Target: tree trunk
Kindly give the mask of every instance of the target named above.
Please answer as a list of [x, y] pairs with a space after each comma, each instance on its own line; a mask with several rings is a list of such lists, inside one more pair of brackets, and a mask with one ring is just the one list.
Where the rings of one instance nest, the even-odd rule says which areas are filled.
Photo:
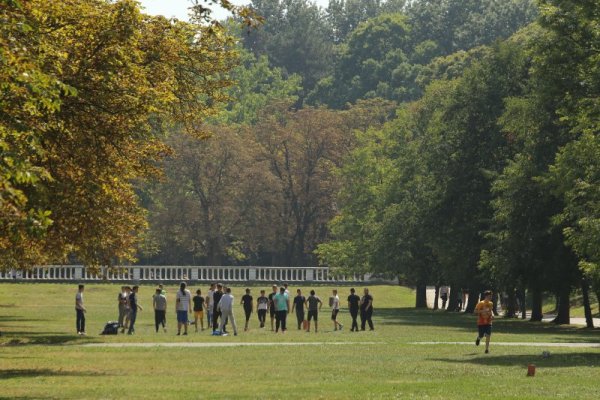
[[[526, 293], [526, 289], [521, 289], [517, 292], [518, 300], [519, 298], [520, 307], [521, 319], [526, 319], [527, 317]], [[541, 314], [541, 303], [540, 301], [540, 306], [539, 311], [540, 309], [540, 316]]]
[[553, 322], [557, 324], [570, 324], [570, 291], [571, 293], [570, 287], [566, 287], [561, 289], [558, 295], [558, 313], [556, 317]]
[[516, 296], [515, 289], [511, 288], [512, 289], [508, 289], [507, 294], [506, 315], [504, 315], [508, 318], [512, 318], [516, 317]]
[[427, 308], [427, 301], [426, 296], [427, 292], [427, 288], [425, 284], [418, 284], [416, 287], [416, 303], [415, 307], [418, 308]]
[[493, 305], [493, 309], [492, 311], [494, 316], [498, 316], [499, 314], [497, 310], [498, 310], [498, 304], [499, 296], [497, 292], [497, 291], [494, 290], [492, 299]]
[[536, 322], [542, 321], [543, 315], [542, 308], [543, 304], [543, 300], [542, 291], [539, 289], [534, 289], [531, 291], [532, 299], [532, 305], [531, 316], [530, 321], [538, 321]]
[[586, 279], [582, 277], [581, 284], [583, 299], [584, 310], [587, 328], [593, 329], [594, 327], [589, 295], [589, 285]]
[[435, 288], [435, 293], [433, 306], [433, 310], [438, 310], [439, 290], [440, 286], [438, 285], [436, 285]]
[[447, 310], [452, 311], [454, 311], [458, 309], [458, 302], [461, 295], [460, 289], [456, 289], [456, 286], [451, 286], [450, 289], [449, 298], [448, 303]]
[[469, 294], [466, 307], [465, 308], [465, 312], [466, 314], [470, 314], [474, 313], [475, 307], [479, 301], [480, 288], [479, 290], [479, 288], [473, 289], [474, 288], [469, 288]]

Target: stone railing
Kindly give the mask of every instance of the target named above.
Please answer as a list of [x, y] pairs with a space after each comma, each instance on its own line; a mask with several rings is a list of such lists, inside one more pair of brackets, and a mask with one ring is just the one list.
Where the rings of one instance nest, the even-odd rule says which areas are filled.
[[367, 282], [372, 281], [370, 274], [348, 276], [330, 274], [328, 268], [320, 267], [276, 267], [254, 266], [128, 266], [117, 269], [102, 268], [96, 273], [91, 273], [83, 265], [49, 265], [51, 266], [36, 267], [27, 271], [0, 271], [0, 281], [60, 281], [81, 282], [85, 281], [132, 282], [177, 282], [181, 281], [228, 282], [358, 282]]

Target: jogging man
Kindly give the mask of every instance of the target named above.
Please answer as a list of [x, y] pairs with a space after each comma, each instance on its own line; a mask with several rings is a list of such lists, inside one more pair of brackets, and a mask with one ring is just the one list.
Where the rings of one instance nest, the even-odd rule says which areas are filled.
[[478, 335], [475, 342], [476, 345], [479, 346], [481, 338], [486, 337], [486, 344], [485, 353], [489, 353], [489, 347], [491, 335], [492, 327], [493, 313], [492, 292], [488, 290], [484, 292], [484, 299], [477, 304], [475, 308], [475, 313], [478, 317], [477, 326], [478, 324]]
[[315, 333], [317, 333], [318, 329], [318, 313], [321, 308], [323, 303], [319, 297], [315, 295], [315, 291], [311, 289], [310, 295], [306, 300], [306, 304], [308, 311], [308, 315], [307, 320], [308, 318], [307, 332], [310, 332], [310, 323], [312, 319], [314, 319]]

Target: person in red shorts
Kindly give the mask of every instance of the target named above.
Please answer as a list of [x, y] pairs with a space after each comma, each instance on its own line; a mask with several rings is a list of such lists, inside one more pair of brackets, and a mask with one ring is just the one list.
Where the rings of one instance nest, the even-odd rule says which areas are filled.
[[475, 342], [476, 345], [479, 346], [481, 340], [485, 335], [486, 339], [486, 346], [485, 353], [489, 353], [489, 347], [491, 335], [492, 327], [493, 313], [492, 292], [488, 290], [484, 292], [484, 299], [477, 304], [475, 308], [475, 313], [478, 317], [477, 326], [478, 324], [478, 335]]

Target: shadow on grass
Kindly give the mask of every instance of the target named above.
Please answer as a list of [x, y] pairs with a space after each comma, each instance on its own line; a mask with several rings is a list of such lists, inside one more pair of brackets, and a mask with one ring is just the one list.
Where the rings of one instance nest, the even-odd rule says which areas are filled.
[[95, 343], [100, 341], [98, 340], [87, 336], [71, 335], [66, 335], [60, 332], [17, 332], [13, 331], [4, 333], [1, 339], [3, 339], [5, 343], [0, 343], [0, 347], [5, 346], [16, 346], [39, 345], [79, 345], [83, 343]]
[[[374, 310], [374, 316], [379, 324], [386, 325], [420, 326], [444, 329], [451, 328], [471, 332], [476, 332], [476, 317], [470, 314], [409, 308], [383, 308]], [[546, 340], [565, 342], [600, 343], [599, 329], [588, 329], [583, 327], [569, 326], [560, 326], [545, 322], [533, 322], [512, 318], [497, 317], [494, 321], [494, 333], [504, 334], [544, 336]]]
[[440, 358], [428, 359], [431, 361], [453, 363], [469, 363], [479, 365], [516, 366], [526, 366], [529, 364], [535, 364], [537, 368], [559, 368], [580, 366], [589, 367], [596, 367], [600, 366], [600, 353], [586, 352], [577, 353], [576, 351], [571, 353], [555, 353], [547, 358], [542, 358], [541, 356], [529, 354], [513, 355], [486, 355], [470, 359]]
[[38, 319], [22, 317], [23, 316], [9, 315], [0, 315], [0, 322], [6, 323], [7, 322], [37, 322], [48, 321], [44, 319]]
[[0, 380], [16, 378], [41, 377], [75, 376], [78, 377], [96, 376], [100, 375], [105, 376], [107, 374], [96, 371], [70, 371], [46, 369], [9, 369], [5, 370], [0, 370]]

